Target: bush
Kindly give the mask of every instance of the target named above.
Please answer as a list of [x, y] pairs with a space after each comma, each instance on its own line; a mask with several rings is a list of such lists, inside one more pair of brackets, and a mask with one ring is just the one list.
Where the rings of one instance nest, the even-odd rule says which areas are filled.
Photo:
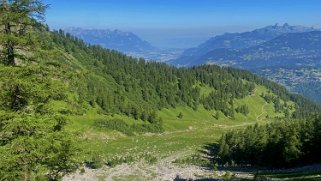
[[183, 113], [181, 111], [177, 117], [180, 119], [184, 118], [183, 117]]
[[204, 166], [208, 166], [209, 164], [208, 160], [205, 159], [201, 156], [203, 155], [198, 154], [194, 154], [190, 156], [185, 158], [176, 159], [174, 162], [174, 163], [184, 165], [193, 165]]
[[90, 167], [93, 169], [98, 169], [103, 167], [105, 163], [104, 162], [102, 157], [98, 155], [95, 156], [94, 155], [90, 164]]
[[143, 156], [145, 161], [150, 164], [155, 164], [157, 162], [157, 158], [154, 156], [150, 154], [146, 154]]
[[226, 180], [230, 180], [234, 178], [234, 175], [229, 171], [228, 171], [223, 175], [223, 179]]
[[135, 161], [135, 158], [132, 156], [126, 156], [124, 157], [115, 157], [107, 161], [107, 165], [111, 167], [116, 167], [114, 166], [119, 165], [125, 163], [131, 163]]
[[81, 168], [80, 170], [80, 174], [84, 174], [86, 172], [84, 168]]

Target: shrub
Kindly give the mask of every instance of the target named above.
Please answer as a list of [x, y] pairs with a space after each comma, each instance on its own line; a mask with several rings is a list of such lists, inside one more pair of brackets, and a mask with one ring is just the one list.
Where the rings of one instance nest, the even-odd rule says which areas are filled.
[[98, 169], [103, 167], [105, 163], [104, 162], [102, 157], [98, 155], [95, 156], [94, 155], [90, 164], [91, 168], [94, 169]]

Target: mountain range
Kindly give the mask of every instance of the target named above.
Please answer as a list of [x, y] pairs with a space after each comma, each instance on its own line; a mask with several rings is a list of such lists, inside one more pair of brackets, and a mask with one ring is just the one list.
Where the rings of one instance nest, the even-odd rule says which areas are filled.
[[321, 31], [313, 28], [298, 26], [292, 26], [285, 24], [282, 26], [269, 26], [249, 32], [230, 34], [226, 34], [212, 38], [206, 42], [195, 48], [184, 51], [180, 58], [171, 61], [172, 64], [179, 66], [193, 66], [203, 64], [217, 64], [223, 66], [231, 66], [249, 70], [257, 74], [268, 78], [284, 85], [292, 91], [299, 93], [321, 104]]
[[91, 44], [96, 44], [101, 46], [105, 48], [111, 49], [123, 52], [139, 52], [152, 51], [157, 49], [148, 42], [143, 40], [136, 35], [131, 32], [124, 32], [119, 30], [99, 29], [93, 29], [71, 28], [66, 28], [68, 29], [64, 29], [64, 31], [78, 37]]
[[272, 67], [306, 65], [316, 65], [321, 66], [319, 61], [321, 57], [321, 31], [311, 31], [313, 32], [297, 33], [291, 33], [282, 35], [276, 38], [256, 46], [251, 47], [242, 49], [229, 49], [225, 48], [215, 49], [209, 52], [192, 62], [190, 63], [193, 65], [208, 63], [214, 63], [232, 65], [248, 69], [254, 69], [268, 67]]
[[277, 24], [275, 25], [268, 26], [248, 32], [238, 33], [226, 33], [222, 35], [216, 36], [211, 38], [197, 47], [185, 50], [179, 58], [171, 61], [174, 65], [187, 66], [195, 64], [193, 61], [196, 62], [199, 58], [212, 51], [216, 49], [222, 49], [226, 48], [233, 49], [241, 49], [259, 45], [275, 38], [281, 35], [288, 33], [294, 33], [316, 31], [316, 29], [312, 27], [294, 26], [290, 25], [286, 23], [281, 26]]
[[64, 29], [64, 31], [70, 33], [70, 34], [79, 38], [90, 44], [100, 45], [105, 48], [118, 51], [134, 57], [141, 57], [150, 60], [163, 61], [167, 61], [171, 59], [176, 58], [181, 54], [182, 50], [178, 49], [164, 49], [158, 48], [152, 45], [135, 34], [131, 32], [126, 32], [118, 30], [102, 29], [87, 29], [72, 27]]

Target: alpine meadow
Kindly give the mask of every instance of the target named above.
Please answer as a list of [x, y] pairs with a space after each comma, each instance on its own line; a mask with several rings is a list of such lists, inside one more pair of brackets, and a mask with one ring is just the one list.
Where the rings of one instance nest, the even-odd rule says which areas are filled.
[[[320, 92], [315, 91], [312, 96], [304, 97], [291, 89], [275, 82], [276, 74], [263, 77], [257, 71], [243, 70], [239, 66], [233, 67], [232, 53], [243, 52], [238, 58], [246, 61], [247, 50], [251, 47], [251, 55], [260, 56], [258, 46], [269, 45], [269, 51], [274, 51], [286, 58], [286, 52], [306, 58], [292, 49], [281, 53], [273, 49], [274, 44], [266, 42], [275, 41], [280, 36], [284, 38], [290, 37], [285, 30], [269, 39], [259, 41], [254, 38], [249, 42], [246, 38], [234, 40], [250, 45], [239, 50], [217, 47], [212, 50], [205, 50], [218, 57], [224, 56], [231, 66], [211, 63], [194, 63], [203, 56], [193, 59], [193, 65], [181, 66], [190, 50], [184, 52], [179, 48], [156, 48], [134, 34], [108, 30], [87, 29], [86, 34], [65, 32], [66, 27], [52, 28], [46, 21], [46, 14], [55, 8], [55, 1], [50, 3], [39, 0], [0, 0], [0, 181], [77, 180], [237, 180], [321, 180], [321, 116], [321, 105], [310, 98], [320, 96]], [[297, 27], [288, 34], [320, 32], [313, 28], [302, 29]], [[97, 43], [106, 41], [107, 47], [102, 44], [85, 41], [94, 39]], [[315, 49], [319, 48], [314, 38], [312, 44]], [[144, 54], [156, 60], [143, 59]], [[321, 85], [315, 77], [312, 84]], [[182, 53], [178, 59], [167, 60], [171, 57], [177, 58], [178, 53]], [[320, 61], [317, 55], [312, 55], [316, 61]], [[89, 9], [99, 4], [92, 3]], [[275, 49], [281, 45], [275, 42]], [[318, 77], [321, 71], [312, 75]], [[238, 38], [247, 35], [237, 34]], [[311, 50], [306, 54], [317, 53]], [[73, 31], [81, 30], [73, 27]], [[149, 3], [143, 1], [135, 3]]]

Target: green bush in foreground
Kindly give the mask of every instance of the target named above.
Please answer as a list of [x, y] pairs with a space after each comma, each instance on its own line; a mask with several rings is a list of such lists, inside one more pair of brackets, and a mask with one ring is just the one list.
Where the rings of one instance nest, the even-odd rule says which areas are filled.
[[56, 128], [59, 123], [55, 117], [49, 116], [35, 116], [11, 114], [12, 115], [4, 114], [0, 114], [0, 121], [0, 178], [6, 180], [36, 180], [37, 177], [46, 175], [50, 179], [59, 179], [64, 175], [71, 172], [76, 169], [78, 165], [76, 160], [74, 158], [78, 150], [75, 148], [70, 135]]
[[61, 101], [66, 100], [67, 85], [61, 81], [62, 76], [57, 76], [61, 70], [52, 70], [48, 67], [40, 65], [13, 67], [0, 65], [0, 161], [0, 179], [9, 180], [37, 180], [39, 177], [56, 180], [76, 169], [78, 165], [76, 158], [78, 150], [75, 147], [72, 135], [64, 131], [64, 127], [67, 123], [67, 119], [55, 111], [51, 110], [48, 106], [52, 101]]

